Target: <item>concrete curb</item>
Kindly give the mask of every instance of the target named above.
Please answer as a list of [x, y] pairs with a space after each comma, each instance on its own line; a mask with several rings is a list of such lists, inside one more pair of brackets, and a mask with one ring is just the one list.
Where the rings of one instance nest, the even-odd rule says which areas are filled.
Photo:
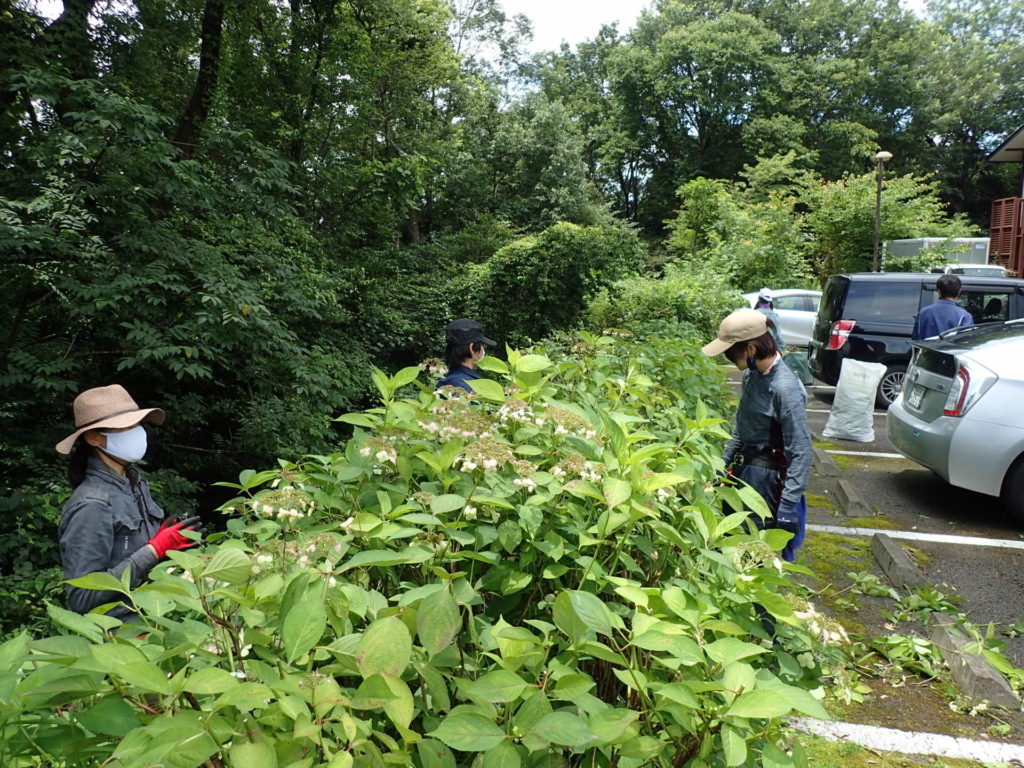
[[886, 576], [895, 586], [916, 589], [922, 588], [928, 585], [926, 580], [906, 551], [889, 536], [880, 533], [873, 535], [871, 543], [871, 550]]
[[843, 514], [849, 517], [872, 517], [873, 513], [859, 490], [847, 480], [839, 479], [836, 484], [836, 496]]
[[966, 639], [955, 634], [951, 617], [940, 613], [932, 613], [933, 624], [930, 638], [943, 652], [955, 681], [965, 694], [975, 699], [988, 701], [990, 705], [1007, 708], [1019, 709], [1020, 702], [1007, 682], [980, 654], [965, 652], [962, 648], [968, 643]]
[[841, 472], [830, 454], [819, 448], [813, 447], [813, 463], [821, 477], [832, 478], [840, 476]]
[[[1020, 702], [1002, 675], [986, 662], [980, 654], [968, 653], [963, 650], [968, 641], [955, 634], [952, 618], [942, 613], [932, 612], [930, 640], [941, 649], [955, 682], [966, 695], [978, 700], [986, 700], [993, 706], [1015, 709], [1020, 708]], [[916, 589], [927, 586], [928, 582], [906, 551], [889, 536], [879, 533], [872, 537], [871, 550], [886, 576], [895, 586]]]

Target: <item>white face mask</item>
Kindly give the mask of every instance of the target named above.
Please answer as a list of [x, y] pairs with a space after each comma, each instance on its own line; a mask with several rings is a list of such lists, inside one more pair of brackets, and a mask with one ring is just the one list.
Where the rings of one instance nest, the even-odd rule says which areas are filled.
[[486, 348], [482, 345], [481, 346], [481, 350], [480, 355], [477, 359], [477, 363], [478, 362], [487, 356]]
[[142, 424], [122, 432], [105, 432], [101, 433], [106, 437], [106, 445], [103, 449], [107, 454], [131, 463], [137, 462], [143, 458], [147, 449], [147, 434]]

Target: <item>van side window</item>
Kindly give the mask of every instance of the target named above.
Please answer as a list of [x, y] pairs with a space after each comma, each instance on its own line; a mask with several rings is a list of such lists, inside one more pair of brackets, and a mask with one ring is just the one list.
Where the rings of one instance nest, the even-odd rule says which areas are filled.
[[1006, 292], [1000, 292], [979, 288], [974, 290], [964, 287], [956, 303], [972, 315], [976, 324], [991, 322], [999, 322], [1009, 319], [1010, 294]]
[[843, 311], [843, 318], [861, 321], [869, 321], [910, 325], [918, 311], [922, 288], [919, 279], [912, 282], [893, 282], [855, 281], [851, 282]]

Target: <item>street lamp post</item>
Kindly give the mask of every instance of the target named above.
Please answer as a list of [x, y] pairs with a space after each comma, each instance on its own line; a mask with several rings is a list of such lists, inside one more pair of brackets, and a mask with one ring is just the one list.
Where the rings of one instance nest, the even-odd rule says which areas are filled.
[[874, 236], [872, 272], [879, 272], [880, 221], [880, 211], [884, 163], [893, 157], [892, 153], [885, 151], [879, 151], [875, 156], [877, 164], [876, 193], [874, 220]]

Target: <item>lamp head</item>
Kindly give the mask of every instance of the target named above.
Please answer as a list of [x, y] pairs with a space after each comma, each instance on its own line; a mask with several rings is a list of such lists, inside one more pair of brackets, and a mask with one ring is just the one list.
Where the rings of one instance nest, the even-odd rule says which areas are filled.
[[893, 153], [886, 151], [879, 151], [875, 156], [876, 161], [883, 162], [889, 160], [893, 157]]

